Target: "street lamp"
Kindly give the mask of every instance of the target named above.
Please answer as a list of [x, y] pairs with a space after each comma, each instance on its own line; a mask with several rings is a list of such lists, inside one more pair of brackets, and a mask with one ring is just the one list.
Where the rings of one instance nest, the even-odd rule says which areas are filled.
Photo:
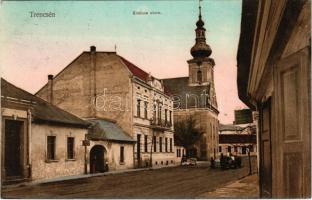
[[90, 146], [90, 140], [88, 140], [85, 134], [85, 138], [82, 142], [82, 146], [84, 146], [85, 153], [84, 158], [84, 173], [86, 174], [88, 173], [87, 166], [87, 146]]

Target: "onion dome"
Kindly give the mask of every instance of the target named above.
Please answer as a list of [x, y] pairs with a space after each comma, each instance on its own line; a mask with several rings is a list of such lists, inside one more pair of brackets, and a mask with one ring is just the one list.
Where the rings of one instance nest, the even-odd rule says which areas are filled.
[[196, 43], [191, 49], [191, 54], [194, 58], [199, 57], [209, 57], [211, 55], [212, 51], [209, 45], [205, 43]]
[[202, 19], [201, 12], [201, 8], [199, 5], [199, 18], [197, 22], [196, 23], [197, 28], [195, 30], [196, 34], [195, 45], [192, 47], [190, 52], [193, 57], [196, 58], [201, 57], [199, 58], [208, 57], [211, 55], [212, 51], [210, 47], [206, 42], [205, 33], [206, 29], [204, 27], [204, 22]]

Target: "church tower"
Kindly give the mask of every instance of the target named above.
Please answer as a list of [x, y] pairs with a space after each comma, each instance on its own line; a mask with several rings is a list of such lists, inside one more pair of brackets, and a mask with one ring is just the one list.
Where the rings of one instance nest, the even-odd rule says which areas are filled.
[[196, 35], [195, 44], [191, 49], [190, 52], [193, 58], [187, 61], [189, 68], [189, 76], [163, 79], [164, 87], [174, 96], [174, 109], [173, 113], [175, 122], [185, 119], [190, 116], [196, 118], [196, 125], [203, 133], [199, 141], [198, 141], [191, 147], [187, 148], [187, 155], [191, 157], [196, 157], [201, 160], [208, 160], [212, 157], [216, 157], [218, 153], [218, 144], [219, 140], [218, 131], [219, 124], [218, 117], [219, 113], [217, 103], [214, 82], [214, 65], [215, 67], [214, 59], [210, 58], [212, 51], [210, 47], [206, 42], [204, 23], [201, 12], [201, 7], [199, 4], [199, 15], [195, 31]]
[[196, 37], [194, 46], [191, 48], [190, 52], [193, 57], [192, 59], [187, 61], [189, 66], [189, 86], [197, 87], [198, 86], [206, 86], [209, 97], [209, 104], [217, 108], [217, 104], [215, 91], [214, 84], [214, 68], [215, 64], [214, 59], [210, 58], [212, 51], [210, 47], [206, 42], [204, 23], [202, 19], [201, 11], [201, 7], [199, 4], [199, 18], [196, 24], [196, 30], [195, 28]]

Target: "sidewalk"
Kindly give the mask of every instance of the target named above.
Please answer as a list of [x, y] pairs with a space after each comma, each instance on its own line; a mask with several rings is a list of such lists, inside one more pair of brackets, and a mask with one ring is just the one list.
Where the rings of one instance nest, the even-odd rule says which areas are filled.
[[258, 174], [254, 174], [250, 176], [247, 176], [241, 179], [234, 182], [230, 183], [211, 192], [205, 193], [198, 198], [238, 198], [243, 199], [250, 198], [255, 199], [259, 198], [258, 179]]
[[88, 178], [92, 177], [105, 176], [113, 174], [119, 174], [133, 172], [140, 171], [155, 170], [163, 168], [177, 167], [181, 165], [169, 165], [167, 166], [155, 166], [151, 168], [143, 168], [129, 169], [114, 171], [110, 171], [102, 173], [89, 174], [85, 174], [69, 176], [60, 177], [42, 180], [37, 180], [28, 182], [24, 182], [16, 184], [6, 185], [2, 185], [2, 188], [12, 188], [24, 186], [36, 185], [41, 184], [54, 183], [72, 180], [76, 180], [81, 179]]

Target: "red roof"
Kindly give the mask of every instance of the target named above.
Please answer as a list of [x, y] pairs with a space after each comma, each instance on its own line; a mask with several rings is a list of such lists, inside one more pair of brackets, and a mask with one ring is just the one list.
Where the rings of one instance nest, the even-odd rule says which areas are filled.
[[120, 56], [119, 56], [121, 59], [131, 72], [132, 74], [145, 82], [147, 82], [147, 77], [148, 79], [149, 74], [138, 67], [129, 61], [124, 58]]
[[[149, 74], [132, 63], [121, 56], [118, 55], [118, 56], [131, 72], [133, 75], [145, 82], [147, 82]], [[169, 96], [171, 96], [171, 95], [170, 91], [166, 88], [164, 88], [164, 93]], [[155, 77], [151, 76], [152, 79], [155, 79], [153, 78]]]

